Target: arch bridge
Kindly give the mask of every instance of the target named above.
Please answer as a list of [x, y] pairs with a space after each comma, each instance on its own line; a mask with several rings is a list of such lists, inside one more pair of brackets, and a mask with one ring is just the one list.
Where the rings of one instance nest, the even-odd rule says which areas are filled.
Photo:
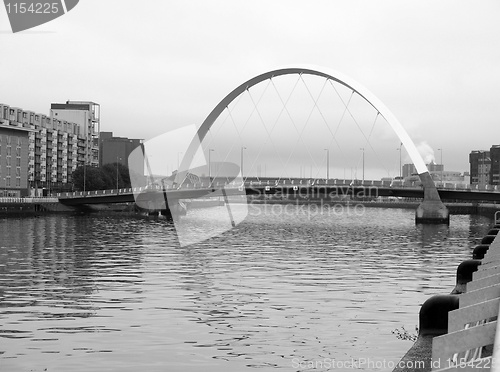
[[372, 93], [365, 87], [353, 79], [336, 71], [327, 68], [312, 66], [293, 66], [273, 70], [263, 73], [248, 80], [239, 85], [223, 98], [204, 120], [184, 154], [183, 158], [175, 178], [174, 185], [182, 185], [187, 177], [192, 163], [201, 144], [212, 126], [226, 108], [243, 93], [252, 87], [264, 81], [287, 75], [311, 75], [324, 78], [340, 84], [356, 93], [365, 100], [386, 120], [405, 148], [417, 171], [423, 186], [423, 201], [417, 209], [416, 214], [416, 221], [424, 223], [449, 223], [449, 212], [442, 202], [439, 194], [423, 160], [414, 143], [402, 125], [388, 108]]

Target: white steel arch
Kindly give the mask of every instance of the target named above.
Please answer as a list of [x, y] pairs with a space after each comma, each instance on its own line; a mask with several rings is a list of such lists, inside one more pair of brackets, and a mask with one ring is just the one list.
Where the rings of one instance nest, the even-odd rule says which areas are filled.
[[413, 141], [401, 124], [388, 108], [372, 93], [361, 84], [349, 77], [336, 71], [327, 68], [306, 65], [308, 66], [294, 66], [281, 68], [263, 73], [248, 80], [237, 87], [227, 95], [219, 103], [204, 120], [197, 132], [197, 136], [192, 141], [183, 158], [176, 182], [184, 178], [198, 148], [211, 127], [220, 115], [233, 100], [248, 89], [257, 84], [271, 78], [284, 75], [297, 74], [306, 74], [319, 76], [332, 80], [341, 84], [352, 90], [362, 97], [384, 117], [396, 134], [404, 146], [414, 165], [418, 173], [421, 174], [428, 172], [427, 168]]

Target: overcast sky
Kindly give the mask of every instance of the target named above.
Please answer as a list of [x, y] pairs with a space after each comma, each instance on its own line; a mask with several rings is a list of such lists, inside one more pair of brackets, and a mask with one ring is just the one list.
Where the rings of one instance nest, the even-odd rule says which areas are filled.
[[28, 31], [11, 34], [6, 11], [0, 10], [0, 44], [1, 48], [0, 101], [10, 105], [48, 114], [50, 103], [71, 100], [90, 100], [101, 104], [101, 131], [113, 131], [116, 135], [147, 139], [183, 125], [200, 124], [216, 104], [235, 87], [254, 75], [285, 65], [310, 64], [329, 67], [350, 76], [371, 90], [395, 115], [418, 144], [427, 143], [439, 162], [441, 147], [447, 170], [467, 171], [469, 150], [488, 149], [493, 144], [499, 144], [500, 94], [500, 1], [377, 1], [318, 1], [264, 0], [241, 1], [185, 0], [180, 1], [82, 0], [73, 10], [58, 19]]

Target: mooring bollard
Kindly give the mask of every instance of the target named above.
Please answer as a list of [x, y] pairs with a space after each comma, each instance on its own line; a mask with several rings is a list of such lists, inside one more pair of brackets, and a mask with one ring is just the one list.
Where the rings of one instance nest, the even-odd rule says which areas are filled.
[[419, 337], [430, 336], [434, 337], [439, 335], [446, 334], [448, 330], [448, 312], [459, 308], [459, 297], [451, 294], [449, 295], [435, 295], [425, 301], [420, 310], [419, 315]]
[[499, 228], [493, 228], [489, 230], [487, 234], [488, 235], [498, 235], [498, 233], [500, 230]]
[[483, 237], [481, 241], [481, 244], [491, 244], [496, 237], [496, 235], [488, 235], [484, 237]]
[[482, 244], [476, 246], [473, 251], [472, 256], [473, 259], [479, 259], [479, 260], [483, 259], [490, 246], [491, 245]]
[[463, 261], [457, 268], [456, 277], [456, 285], [451, 294], [460, 294], [466, 292], [466, 286], [468, 282], [472, 281], [473, 272], [477, 271], [479, 265], [481, 265], [481, 260], [477, 259], [471, 259]]
[[[435, 295], [426, 300], [422, 306], [419, 313], [419, 332], [418, 337], [415, 343], [400, 361], [393, 372], [404, 372], [431, 371], [432, 341], [434, 337], [448, 333], [448, 312], [459, 308], [459, 296], [455, 295]], [[417, 361], [424, 364], [419, 370], [409, 367]]]

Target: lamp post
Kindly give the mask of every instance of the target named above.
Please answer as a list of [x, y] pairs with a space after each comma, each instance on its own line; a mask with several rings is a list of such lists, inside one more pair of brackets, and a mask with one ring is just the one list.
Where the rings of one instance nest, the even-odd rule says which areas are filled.
[[51, 175], [49, 171], [47, 171], [46, 174], [46, 182], [47, 192], [47, 196], [50, 196], [50, 182], [51, 178], [50, 180]]
[[208, 152], [208, 173], [209, 183], [211, 183], [211, 152], [215, 151], [213, 150], [215, 149], [209, 149]]
[[244, 178], [243, 169], [243, 151], [247, 148], [245, 147], [241, 147], [241, 150], [240, 165], [242, 179]]
[[443, 181], [443, 167], [444, 169], [443, 162], [443, 150], [444, 149], [440, 148], [437, 150], [440, 151], [441, 173], [441, 184]]
[[85, 195], [86, 189], [86, 168], [88, 160], [88, 144], [86, 139], [85, 143], [84, 168], [84, 178], [83, 191]]
[[365, 175], [365, 150], [364, 148], [360, 148], [361, 151], [362, 149], [362, 182], [364, 185]]
[[483, 154], [482, 159], [483, 157], [481, 172], [481, 178], [477, 177], [479, 178], [479, 183], [481, 186], [483, 178], [484, 180], [484, 184], [486, 184], [486, 173], [485, 156], [485, 151], [483, 151], [482, 156]]
[[401, 181], [402, 177], [402, 153], [401, 155], [402, 149], [402, 143], [400, 143], [400, 147], [395, 150], [399, 151], [399, 178]]
[[329, 149], [323, 149], [327, 152], [326, 159], [326, 179], [329, 180]]
[[119, 173], [119, 161], [123, 160], [117, 156], [116, 159], [116, 189], [118, 194], [118, 189]]

